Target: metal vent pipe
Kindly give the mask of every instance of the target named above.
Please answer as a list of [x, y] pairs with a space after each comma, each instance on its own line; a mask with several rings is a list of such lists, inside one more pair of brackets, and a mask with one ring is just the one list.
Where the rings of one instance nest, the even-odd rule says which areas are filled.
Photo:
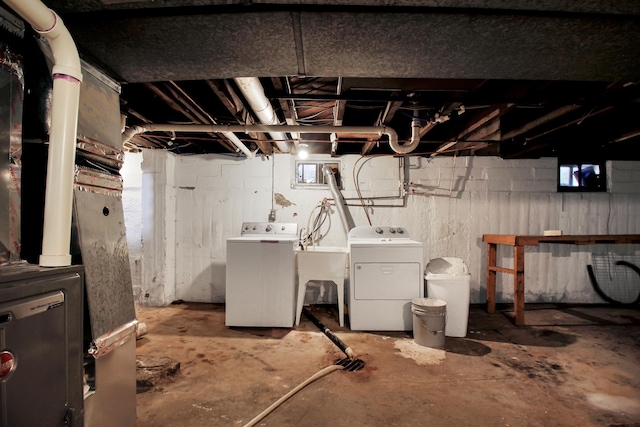
[[326, 182], [328, 183], [330, 191], [335, 202], [336, 208], [341, 219], [346, 236], [348, 236], [350, 230], [354, 228], [355, 224], [349, 212], [343, 197], [337, 185], [333, 170], [329, 165], [325, 165], [322, 170]]

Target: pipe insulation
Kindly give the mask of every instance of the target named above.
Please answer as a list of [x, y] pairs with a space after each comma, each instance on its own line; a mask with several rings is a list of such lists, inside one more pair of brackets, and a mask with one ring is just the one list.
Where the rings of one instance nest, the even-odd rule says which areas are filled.
[[322, 170], [325, 178], [325, 182], [327, 182], [331, 193], [335, 203], [336, 208], [341, 219], [345, 233], [345, 236], [348, 236], [350, 230], [354, 228], [355, 224], [350, 214], [347, 209], [344, 199], [337, 185], [333, 171], [329, 165], [325, 165]]
[[[258, 77], [245, 77], [234, 79], [240, 90], [261, 123], [268, 125], [277, 125], [280, 123], [276, 113], [269, 100], [265, 95], [263, 87]], [[290, 140], [284, 132], [273, 131], [268, 133], [274, 141], [279, 150], [287, 154], [290, 150], [290, 144], [286, 141]]]
[[74, 169], [76, 145], [79, 97], [82, 78], [80, 60], [74, 41], [59, 16], [38, 0], [5, 0], [5, 2], [47, 40], [52, 52], [54, 63], [52, 71], [53, 83], [49, 148], [45, 195], [45, 203], [42, 253], [40, 257], [40, 265], [44, 267], [66, 266], [71, 264], [70, 246], [72, 214]]

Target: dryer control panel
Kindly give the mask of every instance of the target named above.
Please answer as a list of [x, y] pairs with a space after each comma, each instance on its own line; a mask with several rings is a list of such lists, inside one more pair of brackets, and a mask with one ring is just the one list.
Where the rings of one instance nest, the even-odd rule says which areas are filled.
[[372, 239], [377, 240], [386, 239], [409, 239], [409, 234], [406, 228], [394, 226], [360, 226], [352, 229], [349, 233], [348, 240], [359, 239]]

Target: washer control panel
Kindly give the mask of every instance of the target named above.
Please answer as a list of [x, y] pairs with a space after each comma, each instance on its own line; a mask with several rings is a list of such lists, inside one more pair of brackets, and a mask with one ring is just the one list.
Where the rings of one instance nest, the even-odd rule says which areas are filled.
[[409, 239], [409, 232], [404, 227], [390, 226], [360, 226], [352, 229], [349, 233], [349, 239], [373, 239], [377, 240], [394, 238], [395, 239], [403, 238], [404, 239]]
[[281, 223], [259, 222], [246, 222], [242, 224], [241, 234], [242, 236], [249, 235], [286, 235], [297, 236], [298, 227], [297, 223]]

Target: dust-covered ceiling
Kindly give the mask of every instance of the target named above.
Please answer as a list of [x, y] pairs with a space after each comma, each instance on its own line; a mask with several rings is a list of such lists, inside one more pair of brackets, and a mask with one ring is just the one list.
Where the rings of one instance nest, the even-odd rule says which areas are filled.
[[[262, 121], [239, 86], [237, 77], [258, 77], [279, 124], [299, 125], [386, 126], [396, 130], [401, 144], [411, 138], [411, 122], [419, 123], [419, 144], [412, 153], [431, 156], [452, 154], [497, 155], [507, 158], [554, 156], [639, 159], [640, 129], [640, 5], [636, 0], [574, 2], [566, 0], [527, 2], [516, 0], [337, 0], [266, 0], [262, 1], [184, 0], [129, 1], [113, 0], [51, 0], [45, 3], [61, 15], [75, 40], [83, 57], [104, 69], [122, 83], [122, 109], [129, 125], [149, 123], [252, 124]], [[167, 149], [177, 153], [225, 153], [242, 156], [224, 133], [153, 132], [133, 137], [132, 146]], [[314, 153], [351, 154], [392, 153], [385, 136], [338, 133], [333, 145], [329, 134], [285, 133], [293, 152], [303, 142]], [[251, 149], [267, 154], [280, 150], [272, 134], [259, 132], [234, 134]]]

